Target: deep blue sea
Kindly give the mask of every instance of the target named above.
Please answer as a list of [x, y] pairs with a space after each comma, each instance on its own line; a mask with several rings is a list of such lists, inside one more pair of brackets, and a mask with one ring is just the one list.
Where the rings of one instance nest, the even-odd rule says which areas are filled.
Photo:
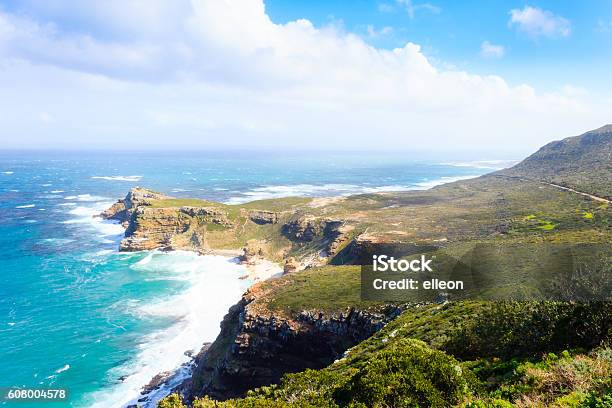
[[[239, 279], [246, 271], [232, 259], [216, 256], [200, 256], [187, 252], [163, 253], [156, 252], [120, 253], [116, 249], [123, 232], [121, 226], [92, 217], [137, 185], [180, 197], [197, 197], [232, 203], [292, 195], [327, 196], [363, 192], [420, 189], [461, 178], [483, 174], [499, 167], [503, 162], [450, 163], [444, 160], [416, 163], [407, 161], [404, 155], [223, 152], [140, 153], [132, 152], [0, 152], [0, 387], [66, 388], [69, 392], [69, 402], [44, 404], [48, 407], [120, 407], [137, 400], [141, 388], [158, 373], [175, 370], [190, 360], [185, 351], [198, 351], [204, 341], [213, 341], [219, 330], [219, 323], [229, 307], [237, 301], [251, 282]], [[19, 403], [20, 407], [37, 407], [38, 403]]]

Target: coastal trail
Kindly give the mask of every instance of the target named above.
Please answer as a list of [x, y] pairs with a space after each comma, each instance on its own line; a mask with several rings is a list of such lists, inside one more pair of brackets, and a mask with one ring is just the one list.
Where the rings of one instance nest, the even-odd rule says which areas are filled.
[[552, 183], [540, 180], [529, 179], [527, 178], [509, 176], [497, 175], [497, 177], [500, 177], [530, 182], [535, 182], [553, 187], [559, 189], [570, 192], [585, 196], [593, 200], [609, 204], [612, 202], [605, 198], [597, 196], [584, 192], [580, 191], [567, 187]]

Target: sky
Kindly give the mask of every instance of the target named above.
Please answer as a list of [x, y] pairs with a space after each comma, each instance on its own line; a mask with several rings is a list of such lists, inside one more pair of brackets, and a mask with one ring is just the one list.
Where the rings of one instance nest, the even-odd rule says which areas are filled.
[[572, 1], [312, 0], [105, 0], [84, 2], [77, 0], [0, 0], [0, 149], [280, 149], [480, 152], [502, 157], [528, 153], [546, 143], [612, 123], [612, 1]]

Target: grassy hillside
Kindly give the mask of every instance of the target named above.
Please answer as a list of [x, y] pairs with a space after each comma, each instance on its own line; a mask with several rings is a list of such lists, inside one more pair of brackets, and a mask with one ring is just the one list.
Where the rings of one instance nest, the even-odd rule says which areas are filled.
[[607, 125], [601, 128], [580, 135], [549, 143], [520, 163], [510, 169], [504, 170], [502, 174], [546, 181], [610, 199], [612, 195], [612, 125]]
[[[211, 349], [221, 356], [211, 366], [203, 366], [212, 379], [217, 371], [233, 381], [246, 381], [264, 367], [275, 359], [296, 361], [285, 345], [288, 331], [274, 327], [298, 327], [290, 339], [299, 345], [301, 334], [312, 343], [312, 324], [304, 321], [303, 313], [328, 318], [355, 310], [366, 311], [396, 304], [363, 300], [360, 296], [360, 270], [354, 253], [380, 245], [404, 243], [417, 246], [433, 246], [456, 258], [469, 253], [503, 284], [499, 294], [525, 294], [537, 298], [530, 273], [546, 277], [546, 247], [552, 245], [604, 248], [595, 270], [597, 280], [562, 282], [572, 288], [601, 290], [609, 299], [612, 231], [609, 205], [541, 182], [563, 185], [599, 196], [610, 196], [612, 125], [547, 145], [512, 169], [427, 190], [358, 195], [333, 199], [285, 199], [260, 201], [234, 207], [208, 203], [225, 212], [233, 225], [213, 232], [204, 227], [202, 233], [210, 247], [232, 247], [255, 242], [262, 256], [278, 260], [295, 257], [310, 267], [260, 284], [251, 293], [244, 313], [238, 313]], [[612, 407], [612, 302], [489, 302], [472, 300], [435, 304], [403, 304], [406, 310], [374, 335], [349, 349], [334, 364], [302, 367], [321, 368], [285, 375], [280, 383], [251, 390], [245, 398], [218, 402], [205, 397], [195, 400], [193, 407], [506, 407]], [[252, 221], [252, 211], [274, 211], [274, 222], [262, 225]], [[497, 258], [485, 263], [486, 252], [468, 252], [478, 245], [496, 249]], [[164, 408], [183, 406], [176, 394], [159, 404]], [[349, 345], [337, 331], [337, 356]], [[154, 206], [198, 204], [165, 200]], [[334, 254], [327, 253], [330, 245], [337, 242]], [[302, 359], [315, 361], [317, 356], [298, 356]]]
[[[193, 407], [447, 407], [452, 406], [473, 407], [549, 406], [566, 407], [607, 407], [612, 401], [612, 350], [604, 345], [611, 339], [612, 305], [603, 303], [588, 305], [573, 305], [558, 303], [496, 303], [467, 302], [442, 305], [431, 305], [409, 309], [379, 332], [346, 352], [344, 357], [323, 370], [311, 370], [285, 376], [281, 384], [251, 391], [246, 398], [219, 402], [205, 398], [194, 401]], [[466, 350], [474, 350], [471, 343], [475, 335], [488, 348], [486, 352], [467, 360], [462, 358]], [[178, 396], [167, 398], [159, 407], [182, 407]], [[603, 328], [598, 337], [591, 332], [594, 326]], [[511, 325], [519, 329], [515, 332], [504, 330]], [[498, 320], [508, 320], [503, 329]], [[507, 356], [505, 350], [512, 350], [512, 357]]]

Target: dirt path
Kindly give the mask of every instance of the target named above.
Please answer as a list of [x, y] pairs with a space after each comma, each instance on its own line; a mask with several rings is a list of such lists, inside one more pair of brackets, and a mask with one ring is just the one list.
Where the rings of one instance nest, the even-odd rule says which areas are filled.
[[579, 194], [590, 198], [596, 201], [604, 202], [609, 204], [610, 200], [587, 193], [579, 191], [566, 187], [551, 183], [540, 181], [539, 180], [540, 183], [552, 186], [553, 187], [564, 190]]
[[499, 176], [502, 177], [518, 180], [531, 182], [535, 182], [553, 187], [559, 189], [571, 192], [585, 196], [593, 200], [601, 202], [610, 204], [612, 202], [605, 198], [597, 196], [570, 188], [555, 184], [539, 180], [534, 180], [520, 177], [506, 176]]

